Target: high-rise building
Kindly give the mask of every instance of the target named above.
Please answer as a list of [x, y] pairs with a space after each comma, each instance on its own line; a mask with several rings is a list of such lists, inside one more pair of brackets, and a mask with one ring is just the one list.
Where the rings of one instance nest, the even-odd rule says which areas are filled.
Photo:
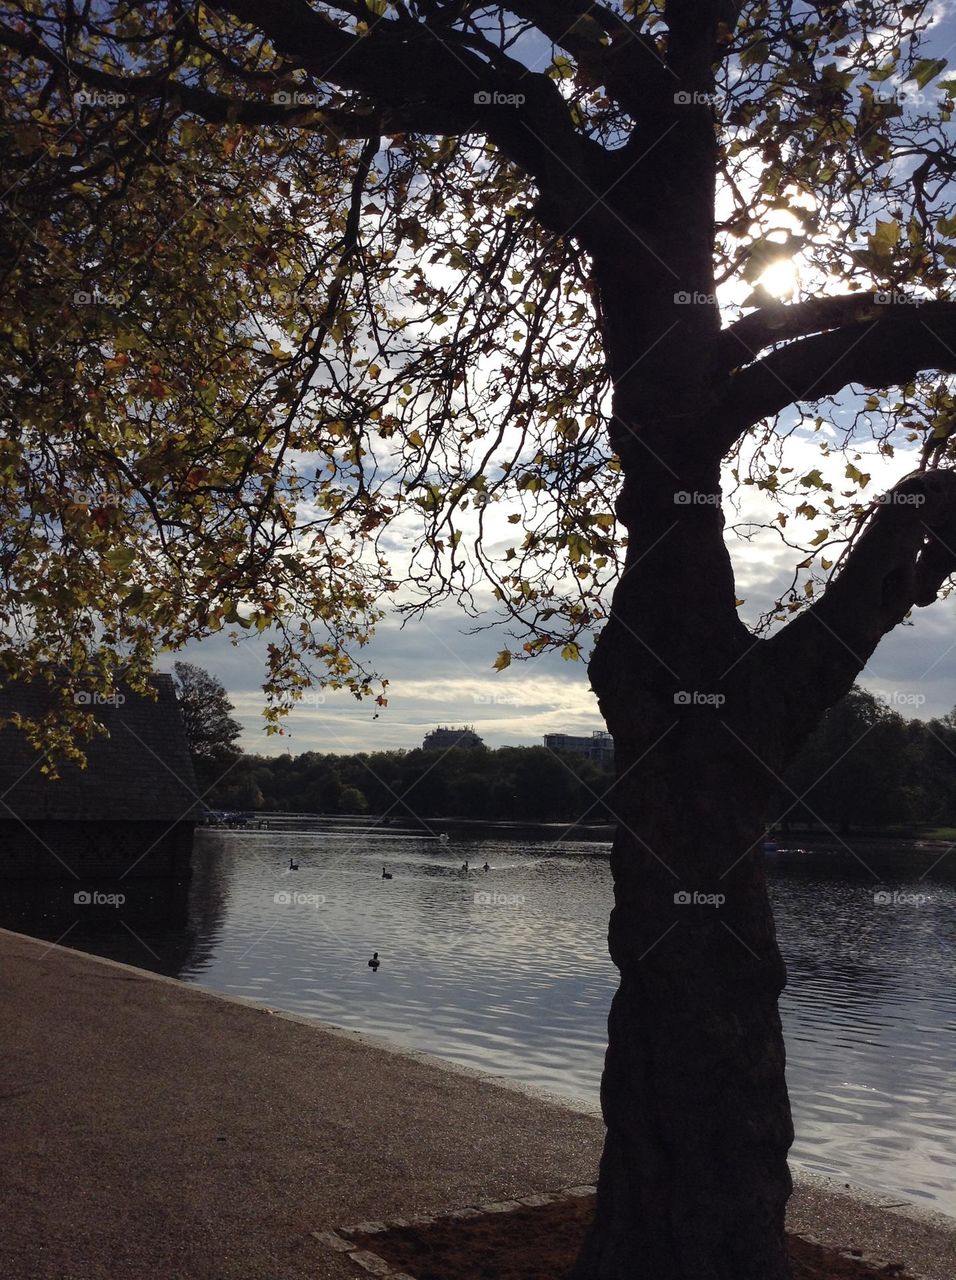
[[421, 749], [429, 751], [438, 750], [446, 750], [457, 747], [466, 748], [484, 747], [483, 740], [479, 737], [472, 726], [454, 727], [439, 726], [425, 735]]
[[558, 733], [545, 735], [544, 744], [549, 750], [570, 752], [586, 756], [603, 766], [612, 767], [614, 762], [614, 745], [612, 735], [604, 730], [593, 731], [590, 736], [580, 736]]

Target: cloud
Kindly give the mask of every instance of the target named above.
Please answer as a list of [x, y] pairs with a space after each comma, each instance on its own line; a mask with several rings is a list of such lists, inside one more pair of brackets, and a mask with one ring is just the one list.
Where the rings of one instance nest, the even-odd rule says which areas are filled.
[[260, 713], [265, 702], [261, 687], [267, 638], [253, 635], [234, 646], [223, 635], [189, 645], [180, 655], [164, 655], [160, 665], [168, 671], [177, 658], [205, 667], [224, 682], [244, 731], [242, 745], [246, 751], [269, 755], [309, 751], [341, 752], [419, 747], [426, 732], [439, 724], [472, 725], [489, 746], [540, 744], [546, 732], [589, 733], [604, 726], [582, 662], [566, 662], [553, 653], [497, 673], [491, 668], [497, 651], [509, 642], [503, 626], [468, 635], [469, 618], [448, 607], [403, 628], [394, 620], [384, 621], [365, 656], [389, 681], [389, 706], [382, 710], [345, 692], [313, 691], [294, 709], [286, 724], [287, 735], [266, 737]]

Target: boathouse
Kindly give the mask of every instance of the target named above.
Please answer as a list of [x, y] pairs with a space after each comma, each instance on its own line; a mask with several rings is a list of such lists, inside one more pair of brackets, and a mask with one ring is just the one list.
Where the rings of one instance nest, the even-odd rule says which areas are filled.
[[[198, 792], [172, 677], [157, 674], [151, 678], [156, 700], [121, 689], [109, 703], [93, 705], [93, 714], [109, 735], [97, 735], [85, 745], [86, 768], [67, 762], [59, 764], [59, 778], [53, 780], [41, 771], [42, 760], [18, 730], [0, 728], [0, 880], [55, 879], [77, 881], [156, 877], [185, 879], [190, 872], [194, 828], [202, 816]], [[32, 718], [42, 717], [52, 707], [48, 686], [35, 682], [0, 686], [0, 716], [16, 713]]]

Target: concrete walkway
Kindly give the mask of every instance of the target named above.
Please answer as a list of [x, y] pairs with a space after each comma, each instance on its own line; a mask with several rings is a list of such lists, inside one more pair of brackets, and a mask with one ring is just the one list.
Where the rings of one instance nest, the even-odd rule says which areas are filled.
[[[382, 1043], [210, 993], [139, 970], [0, 930], [0, 993], [5, 1045], [0, 1076], [0, 1274], [7, 1280], [334, 1280], [363, 1274], [348, 1258], [330, 1251], [312, 1234], [363, 1220], [406, 1217], [594, 1181], [603, 1127], [596, 1115]], [[817, 1187], [802, 1186], [793, 1206], [794, 1224], [821, 1240], [904, 1262], [927, 1280], [951, 1280], [956, 1273], [956, 1222], [919, 1220]]]

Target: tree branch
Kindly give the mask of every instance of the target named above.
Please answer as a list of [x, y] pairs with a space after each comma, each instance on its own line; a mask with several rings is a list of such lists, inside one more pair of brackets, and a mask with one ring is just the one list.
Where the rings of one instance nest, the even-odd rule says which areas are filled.
[[907, 384], [922, 370], [933, 369], [949, 373], [956, 372], [956, 302], [934, 301], [918, 304], [897, 304], [873, 307], [873, 316], [781, 347], [730, 376], [724, 395], [717, 401], [715, 427], [725, 452], [748, 427], [798, 402], [823, 399], [854, 383], [871, 388]]
[[[562, 94], [550, 78], [506, 57], [490, 41], [480, 55], [473, 36], [425, 23], [378, 18], [364, 36], [345, 31], [303, 0], [272, 0], [268, 6], [253, 0], [221, 0], [215, 9], [264, 35], [284, 58], [319, 82], [367, 97], [370, 109], [366, 120], [362, 112], [282, 103], [264, 93], [261, 98], [232, 98], [183, 81], [171, 65], [145, 75], [106, 72], [84, 63], [73, 49], [60, 52], [46, 44], [37, 32], [0, 27], [0, 43], [24, 56], [36, 58], [80, 84], [121, 93], [137, 101], [155, 98], [179, 101], [185, 109], [209, 121], [328, 128], [339, 137], [364, 137], [402, 133], [459, 137], [470, 132], [483, 133], [546, 194], [552, 223], [614, 229], [592, 192], [610, 183], [614, 161], [602, 147], [578, 131]], [[275, 90], [287, 87], [277, 75]]]
[[511, 0], [507, 7], [519, 17], [526, 19], [553, 43], [570, 53], [595, 82], [604, 86], [609, 95], [628, 111], [638, 114], [654, 87], [667, 86], [672, 97], [674, 82], [652, 40], [632, 24], [603, 5], [584, 0]]
[[886, 311], [876, 300], [881, 294], [861, 293], [814, 298], [795, 304], [780, 303], [759, 308], [723, 330], [720, 338], [722, 358], [728, 369], [749, 364], [767, 347], [851, 323], [885, 316]]
[[377, 19], [364, 37], [342, 31], [303, 0], [273, 0], [265, 7], [256, 0], [222, 0], [214, 7], [265, 34], [277, 49], [313, 76], [338, 87], [363, 93], [390, 118], [403, 122], [401, 131], [458, 135], [472, 131], [483, 133], [514, 163], [536, 181], [548, 201], [552, 222], [574, 225], [610, 222], [594, 199], [593, 190], [602, 188], [613, 163], [603, 148], [578, 132], [561, 91], [546, 74], [530, 72], [523, 64], [501, 59], [501, 49], [489, 40], [477, 49], [475, 37], [420, 21]]
[[793, 686], [793, 705], [789, 710], [796, 729], [804, 722], [811, 728], [819, 713], [847, 692], [884, 635], [898, 625], [912, 608], [933, 604], [946, 580], [956, 571], [956, 471], [937, 471], [910, 474], [877, 501], [866, 527], [820, 598], [763, 646], [766, 658]]

